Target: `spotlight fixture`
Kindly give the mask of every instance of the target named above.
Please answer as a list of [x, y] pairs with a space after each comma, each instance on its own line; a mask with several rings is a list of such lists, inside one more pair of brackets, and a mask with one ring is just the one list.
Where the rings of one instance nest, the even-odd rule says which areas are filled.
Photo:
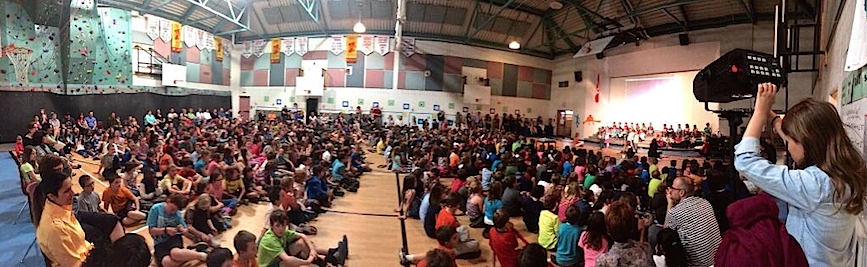
[[554, 10], [560, 10], [563, 6], [563, 4], [558, 1], [551, 1], [553, 2], [549, 3], [549, 7]]
[[508, 47], [515, 50], [520, 49], [521, 45], [520, 43], [516, 41], [511, 41], [513, 42], [509, 43]]
[[366, 31], [366, 27], [361, 23], [363, 22], [359, 21], [354, 25], [353, 30], [356, 33], [363, 33]]

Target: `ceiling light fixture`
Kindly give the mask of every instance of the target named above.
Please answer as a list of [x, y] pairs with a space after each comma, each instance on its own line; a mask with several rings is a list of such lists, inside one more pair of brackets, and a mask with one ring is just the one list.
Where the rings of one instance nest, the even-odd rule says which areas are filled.
[[359, 21], [354, 25], [353, 30], [356, 33], [364, 33], [366, 30], [366, 28], [364, 24], [360, 21]]
[[509, 45], [508, 44], [509, 48], [515, 50], [520, 49], [521, 45], [520, 43], [516, 41], [512, 41]]
[[552, 1], [554, 2], [549, 3], [549, 7], [554, 10], [561, 10], [559, 9], [563, 8], [563, 4], [557, 1]]

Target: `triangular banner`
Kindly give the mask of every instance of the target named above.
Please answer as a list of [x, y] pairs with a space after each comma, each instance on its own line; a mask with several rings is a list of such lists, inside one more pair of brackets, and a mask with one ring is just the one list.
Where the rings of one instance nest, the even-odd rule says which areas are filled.
[[160, 19], [156, 17], [152, 16], [147, 16], [146, 18], [148, 30], [147, 32], [148, 36], [151, 40], [155, 40], [155, 39], [160, 37]]
[[304, 56], [308, 51], [308, 37], [299, 37], [297, 38], [296, 39], [296, 51], [300, 56]]
[[243, 57], [248, 58], [253, 54], [253, 42], [251, 41], [246, 41], [244, 42], [243, 43], [243, 51], [242, 53]]
[[184, 42], [184, 43], [187, 47], [191, 47], [196, 46], [197, 40], [197, 36], [195, 30], [196, 29], [190, 26], [186, 25], [183, 28], [184, 38], [183, 36]]
[[171, 41], [172, 35], [171, 31], [172, 31], [171, 21], [157, 18], [158, 21], [160, 26], [159, 31], [159, 35], [162, 40], [167, 43]]
[[390, 41], [388, 36], [377, 36], [373, 39], [375, 39], [375, 48], [376, 52], [383, 56], [388, 53], [389, 53], [390, 49]]
[[196, 35], [197, 36], [196, 47], [200, 50], [205, 50], [207, 47], [207, 43], [205, 33], [206, 32], [199, 29], [195, 29]]
[[340, 35], [341, 36], [332, 36], [331, 39], [331, 52], [336, 55], [341, 54], [344, 50], [344, 36]]
[[263, 55], [267, 43], [264, 39], [260, 39], [258, 40], [254, 40], [253, 45], [253, 54], [257, 57], [259, 57]]
[[402, 53], [407, 57], [409, 57], [415, 54], [415, 38], [411, 37], [401, 37], [401, 53]]
[[360, 43], [358, 47], [358, 50], [366, 55], [373, 53], [374, 49], [374, 36], [370, 35], [362, 35], [360, 39]]
[[295, 38], [289, 37], [282, 39], [282, 52], [287, 56], [288, 56], [292, 55], [295, 51]]

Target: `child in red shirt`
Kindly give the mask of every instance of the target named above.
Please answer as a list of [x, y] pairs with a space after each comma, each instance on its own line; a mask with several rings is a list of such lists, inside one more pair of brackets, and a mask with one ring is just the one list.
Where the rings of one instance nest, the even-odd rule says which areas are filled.
[[470, 259], [479, 257], [481, 252], [480, 250], [478, 241], [470, 239], [468, 228], [459, 224], [454, 215], [462, 201], [460, 195], [451, 192], [446, 199], [445, 207], [437, 214], [436, 223], [436, 229], [448, 226], [455, 228], [459, 236], [459, 242], [454, 246], [454, 250], [458, 258], [465, 259]]
[[504, 210], [499, 209], [495, 212], [494, 219], [494, 226], [496, 227], [490, 229], [490, 238], [489, 243], [494, 255], [495, 260], [499, 260], [501, 267], [513, 267], [517, 265], [518, 257], [518, 237], [525, 245], [530, 244], [517, 231], [513, 229], [513, 225], [509, 221], [509, 216]]
[[455, 228], [447, 225], [436, 229], [436, 236], [439, 246], [425, 254], [405, 255], [404, 251], [400, 251], [399, 258], [401, 265], [406, 265], [414, 263], [419, 267], [423, 267], [427, 266], [428, 260], [432, 260], [428, 255], [435, 254], [439, 254], [439, 256], [447, 255], [448, 257], [447, 261], [451, 260], [451, 266], [457, 266], [454, 259], [456, 258], [454, 248], [459, 242], [459, 235]]

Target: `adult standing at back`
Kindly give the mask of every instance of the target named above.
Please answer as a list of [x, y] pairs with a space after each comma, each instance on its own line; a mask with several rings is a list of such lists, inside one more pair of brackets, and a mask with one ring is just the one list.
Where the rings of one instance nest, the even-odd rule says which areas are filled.
[[[855, 266], [857, 216], [863, 212], [867, 195], [867, 165], [845, 132], [838, 112], [832, 104], [808, 99], [791, 107], [785, 117], [781, 119], [771, 110], [777, 87], [771, 84], [760, 84], [758, 90], [755, 111], [747, 127], [742, 141], [737, 145], [735, 153], [735, 166], [739, 172], [761, 189], [786, 204], [788, 210], [785, 223], [788, 231], [802, 246], [810, 266]], [[786, 141], [788, 151], [795, 163], [793, 168], [775, 165], [760, 156], [759, 138], [769, 116], [776, 132]]]
[[690, 179], [683, 177], [674, 178], [672, 187], [669, 187], [666, 193], [668, 203], [665, 227], [676, 230], [687, 253], [687, 261], [689, 266], [704, 267], [713, 265], [717, 249], [721, 241], [719, 227], [711, 204], [706, 200], [694, 195], [694, 187]]

